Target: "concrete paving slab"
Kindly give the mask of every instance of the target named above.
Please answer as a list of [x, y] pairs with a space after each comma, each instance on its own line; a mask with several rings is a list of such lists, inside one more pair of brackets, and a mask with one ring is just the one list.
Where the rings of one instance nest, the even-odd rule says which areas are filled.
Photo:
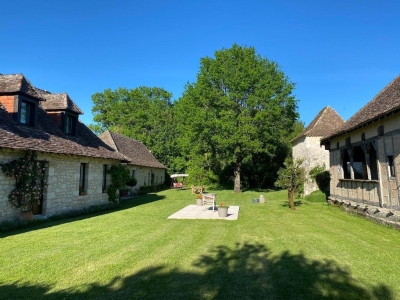
[[239, 206], [230, 206], [228, 210], [228, 216], [225, 218], [220, 218], [218, 215], [218, 211], [214, 210], [210, 207], [204, 211], [203, 206], [189, 205], [168, 217], [168, 219], [210, 219], [233, 220], [237, 220], [239, 212]]

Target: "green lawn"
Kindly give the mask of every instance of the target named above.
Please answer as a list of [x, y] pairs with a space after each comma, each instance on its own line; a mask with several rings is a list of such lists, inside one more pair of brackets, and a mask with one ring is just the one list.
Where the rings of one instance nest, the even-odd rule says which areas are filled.
[[[0, 299], [353, 299], [400, 299], [400, 232], [345, 213], [324, 203], [300, 201], [295, 212], [288, 209], [285, 192], [246, 192], [234, 195], [231, 191], [218, 191], [217, 202], [230, 201], [231, 205], [240, 205], [240, 212], [238, 221], [210, 220], [167, 220], [168, 216], [189, 204], [195, 204], [195, 196], [190, 194], [190, 190], [169, 190], [123, 202], [120, 210], [70, 219], [66, 219], [0, 235]], [[263, 193], [266, 199], [266, 204], [254, 204], [251, 200]]]

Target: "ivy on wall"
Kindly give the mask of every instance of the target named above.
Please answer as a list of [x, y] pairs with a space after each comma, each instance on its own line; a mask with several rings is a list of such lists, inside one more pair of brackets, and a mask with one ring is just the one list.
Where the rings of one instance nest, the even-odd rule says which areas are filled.
[[36, 203], [40, 204], [40, 200], [43, 194], [44, 189], [47, 187], [46, 181], [44, 178], [44, 174], [47, 161], [39, 161], [35, 152], [30, 150], [25, 152], [24, 156], [14, 160], [7, 162], [0, 163], [0, 166], [5, 176], [15, 178], [16, 183], [15, 187], [8, 196], [8, 199], [12, 207], [16, 209], [29, 210], [32, 208], [32, 204]]

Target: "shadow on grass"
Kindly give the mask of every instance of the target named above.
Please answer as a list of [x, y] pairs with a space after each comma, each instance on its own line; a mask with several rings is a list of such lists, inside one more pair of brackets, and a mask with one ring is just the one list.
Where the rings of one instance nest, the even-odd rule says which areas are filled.
[[[294, 201], [294, 205], [297, 207], [298, 206], [305, 205], [309, 205], [308, 203], [304, 202], [301, 200], [296, 200], [298, 201]], [[282, 207], [290, 207], [290, 205], [288, 201], [284, 202], [284, 204], [282, 204]]]
[[138, 197], [122, 201], [119, 203], [110, 203], [103, 205], [95, 206], [80, 210], [68, 212], [67, 214], [53, 216], [46, 219], [36, 220], [29, 222], [19, 222], [21, 221], [4, 223], [0, 224], [0, 238], [35, 230], [38, 230], [72, 222], [78, 221], [106, 214], [111, 212], [128, 209], [141, 205], [164, 199], [166, 197], [155, 194], [146, 194]]
[[367, 300], [378, 299], [395, 300], [393, 293], [389, 287], [383, 284], [370, 284], [363, 286], [350, 274], [349, 270], [340, 266], [334, 261], [328, 259], [319, 261], [306, 258], [303, 254], [292, 254], [287, 251], [279, 255], [273, 255], [263, 244], [238, 244], [232, 248], [221, 246], [211, 249], [209, 253], [200, 256], [193, 264], [193, 271], [182, 271], [178, 269], [169, 269], [165, 266], [160, 265], [146, 268], [128, 277], [116, 277], [104, 286], [96, 283], [86, 286], [79, 286], [83, 291], [65, 290], [51, 293], [52, 286], [40, 285], [33, 285], [21, 282], [0, 286], [0, 299], [153, 299], [304, 299], [323, 299], [342, 300], [361, 299]]

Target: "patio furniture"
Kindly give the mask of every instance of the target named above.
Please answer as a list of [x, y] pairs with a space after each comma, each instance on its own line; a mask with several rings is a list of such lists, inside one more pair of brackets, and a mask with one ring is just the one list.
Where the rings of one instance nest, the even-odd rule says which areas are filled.
[[189, 176], [188, 174], [174, 174], [170, 176], [171, 178], [171, 188], [178, 189], [186, 189], [185, 178]]
[[215, 211], [216, 209], [216, 198], [217, 194], [208, 193], [204, 193], [202, 194], [203, 206], [203, 210], [205, 210], [207, 205], [212, 205], [213, 210]]

